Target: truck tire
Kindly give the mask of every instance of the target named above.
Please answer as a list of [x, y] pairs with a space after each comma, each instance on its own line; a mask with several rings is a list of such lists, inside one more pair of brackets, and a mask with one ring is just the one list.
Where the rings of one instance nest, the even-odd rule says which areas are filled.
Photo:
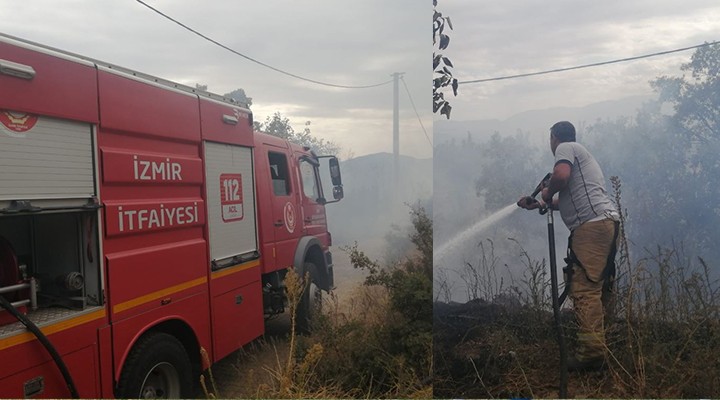
[[[309, 333], [312, 323], [322, 310], [322, 291], [317, 285], [313, 277], [316, 276], [316, 266], [312, 263], [306, 262], [304, 265], [304, 274], [309, 274], [310, 283], [309, 284], [304, 291], [298, 305], [296, 316], [296, 325], [299, 332], [304, 333]], [[305, 280], [305, 275], [301, 279]]]
[[148, 334], [140, 339], [131, 351], [124, 365], [116, 391], [116, 397], [121, 398], [189, 398], [194, 396], [193, 387], [192, 366], [185, 349], [178, 339], [168, 334], [156, 332]]

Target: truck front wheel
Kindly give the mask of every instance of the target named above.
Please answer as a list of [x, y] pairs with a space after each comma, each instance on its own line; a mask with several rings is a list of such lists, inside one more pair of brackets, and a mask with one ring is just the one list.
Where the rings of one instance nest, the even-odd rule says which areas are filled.
[[116, 393], [116, 397], [123, 398], [188, 398], [193, 397], [192, 368], [189, 358], [182, 344], [174, 337], [165, 333], [151, 333], [140, 339], [129, 355], [122, 372]]
[[[298, 305], [296, 322], [298, 330], [301, 332], [306, 333], [310, 331], [311, 323], [321, 313], [322, 307], [322, 291], [317, 285], [313, 278], [316, 274], [315, 264], [306, 262], [304, 265], [304, 272], [310, 281], [306, 286]], [[303, 281], [305, 277], [302, 277]]]

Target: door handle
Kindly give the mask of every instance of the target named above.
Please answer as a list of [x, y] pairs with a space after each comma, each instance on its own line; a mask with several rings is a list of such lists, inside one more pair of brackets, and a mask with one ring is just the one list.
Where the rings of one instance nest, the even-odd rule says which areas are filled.
[[280, 227], [284, 225], [284, 222], [282, 220], [278, 220], [274, 222], [274, 224], [276, 227]]

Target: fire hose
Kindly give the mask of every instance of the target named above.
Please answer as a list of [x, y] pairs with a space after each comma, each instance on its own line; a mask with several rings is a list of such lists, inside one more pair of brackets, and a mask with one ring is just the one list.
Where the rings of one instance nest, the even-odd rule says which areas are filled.
[[[559, 398], [567, 398], [567, 384], [568, 380], [567, 371], [567, 350], [564, 338], [560, 314], [559, 285], [557, 273], [553, 210], [551, 205], [546, 204], [538, 210], [541, 215], [547, 214], [547, 219], [550, 269], [552, 305], [556, 332], [556, 338], [558, 343], [560, 356], [560, 377]], [[527, 205], [539, 201], [534, 198], [549, 184], [552, 174], [548, 173], [540, 182], [531, 195], [525, 198]]]
[[4, 296], [0, 295], [0, 306], [6, 310], [16, 318], [31, 332], [36, 336], [38, 340], [45, 348], [51, 356], [55, 363], [58, 367], [65, 381], [72, 398], [80, 398], [73, 380], [66, 366], [58, 352], [48, 339], [36, 325], [9, 302]]

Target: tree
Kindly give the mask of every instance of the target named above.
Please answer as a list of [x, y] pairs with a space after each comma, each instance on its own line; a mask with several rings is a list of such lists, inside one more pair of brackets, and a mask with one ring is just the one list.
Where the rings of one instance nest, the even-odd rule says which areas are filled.
[[[717, 238], [717, 227], [720, 222], [720, 209], [716, 205], [720, 190], [720, 165], [717, 155], [720, 149], [720, 46], [704, 46], [696, 50], [689, 61], [680, 68], [690, 74], [677, 77], [661, 76], [650, 83], [658, 94], [658, 100], [646, 104], [635, 117], [611, 121], [599, 121], [588, 128], [588, 139], [597, 158], [605, 168], [606, 176], [618, 175], [623, 181], [623, 197], [629, 210], [629, 238], [642, 246], [671, 245], [673, 240], [682, 242], [689, 253], [709, 257], [720, 256], [720, 251], [715, 243]], [[672, 105], [674, 113], [663, 112], [663, 105]]]
[[[341, 151], [341, 147], [335, 142], [317, 138], [311, 134], [310, 127], [311, 122], [306, 120], [302, 132], [297, 132], [291, 125], [289, 119], [277, 111], [271, 116], [267, 117], [264, 123], [257, 121], [253, 121], [253, 127], [254, 131], [259, 131], [288, 140], [295, 143], [309, 147], [319, 155], [336, 155]], [[223, 95], [225, 97], [230, 98], [249, 108], [252, 104], [252, 98], [247, 96], [243, 88], [239, 88]], [[196, 88], [200, 90], [207, 91], [207, 85], [196, 84]]]
[[[457, 96], [458, 82], [453, 76], [451, 70], [453, 65], [449, 58], [442, 56], [442, 53], [433, 51], [433, 69], [434, 73], [433, 84], [433, 112], [436, 113], [439, 111], [441, 115], [445, 115], [449, 120], [452, 106], [444, 97], [443, 88], [451, 86], [454, 95]], [[433, 0], [433, 46], [437, 46], [439, 51], [445, 50], [449, 46], [450, 37], [444, 31], [446, 26], [451, 30], [453, 29], [451, 21], [449, 17], [445, 17], [434, 8], [437, 6], [437, 0]]]
[[264, 132], [271, 135], [279, 137], [304, 146], [308, 146], [319, 155], [334, 155], [339, 153], [341, 148], [337, 143], [318, 138], [312, 135], [310, 129], [311, 121], [306, 121], [303, 130], [299, 133], [291, 126], [288, 118], [283, 116], [279, 111], [267, 117], [264, 123], [255, 122], [255, 130]]
[[[236, 101], [247, 108], [249, 108], [252, 104], [252, 98], [246, 96], [244, 89], [240, 88], [228, 93], [222, 95], [225, 97], [230, 98]], [[208, 84], [196, 84], [195, 87], [196, 89], [207, 92], [208, 90]]]
[[323, 139], [319, 139], [311, 135], [310, 127], [311, 121], [306, 121], [304, 129], [301, 133], [296, 133], [294, 138], [290, 139], [293, 141], [302, 145], [310, 147], [313, 150], [320, 155], [336, 155], [340, 152], [341, 148], [338, 144], [332, 141], [326, 141]]
[[650, 83], [660, 94], [660, 100], [673, 104], [675, 112], [673, 118], [677, 124], [686, 134], [703, 143], [720, 140], [720, 110], [718, 106], [720, 102], [720, 46], [713, 46], [707, 45], [696, 50], [689, 63], [682, 65], [681, 70], [691, 72], [690, 78], [685, 76], [672, 78], [663, 76]]
[[231, 92], [224, 94], [224, 98], [225, 97], [231, 98], [238, 102], [242, 104], [244, 104], [249, 108], [252, 104], [252, 98], [246, 96], [244, 89], [240, 88]]
[[675, 132], [675, 151], [680, 164], [670, 176], [674, 180], [668, 183], [673, 189], [674, 202], [682, 211], [682, 221], [686, 223], [686, 230], [692, 234], [689, 239], [702, 249], [716, 249], [717, 227], [720, 222], [720, 211], [716, 205], [720, 190], [720, 163], [717, 156], [720, 151], [720, 46], [708, 45], [699, 48], [694, 52], [689, 63], [683, 64], [681, 70], [690, 72], [690, 76], [670, 78], [662, 76], [650, 84], [661, 94], [659, 100], [673, 105], [675, 113], [669, 117], [671, 129]]
[[289, 119], [285, 117], [278, 111], [271, 116], [266, 117], [265, 123], [260, 123], [260, 130], [268, 134], [282, 138], [287, 140], [291, 138], [295, 135], [295, 131], [291, 125]]
[[[550, 162], [543, 163], [548, 157], [548, 152], [529, 142], [528, 135], [519, 132], [512, 136], [508, 135], [502, 136], [496, 131], [480, 148], [476, 157], [471, 158], [476, 164], [475, 170], [478, 177], [475, 181], [476, 194], [484, 199], [486, 210], [497, 210], [516, 200], [520, 195], [531, 192], [535, 185], [544, 175], [544, 169], [549, 170]], [[510, 175], [509, 171], [514, 171]]]

